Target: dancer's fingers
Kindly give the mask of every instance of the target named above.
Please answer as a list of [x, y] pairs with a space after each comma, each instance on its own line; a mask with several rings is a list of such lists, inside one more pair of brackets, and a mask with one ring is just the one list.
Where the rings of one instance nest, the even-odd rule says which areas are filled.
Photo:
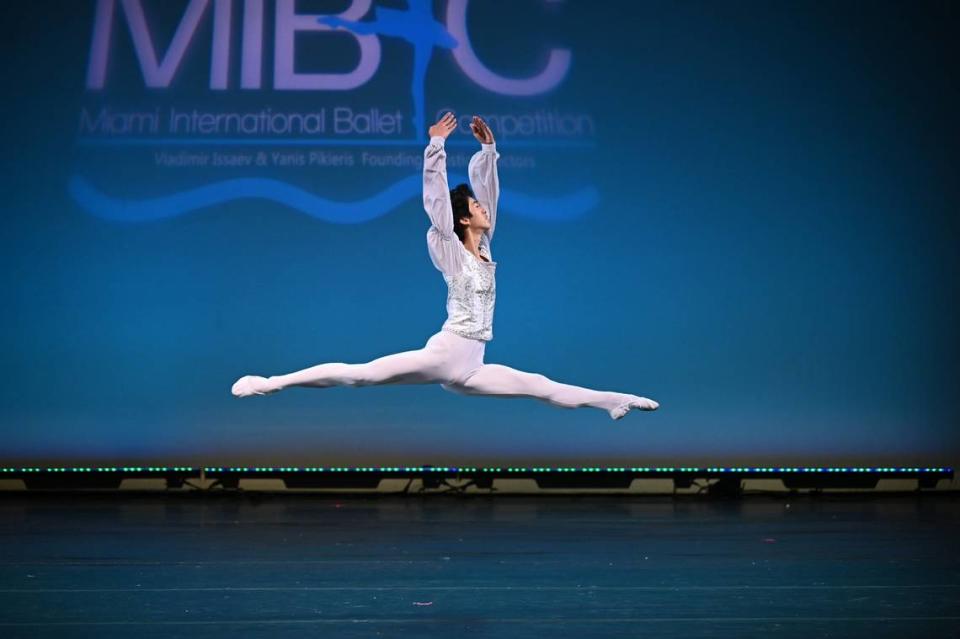
[[492, 132], [487, 123], [482, 120], [481, 121], [481, 126], [483, 131], [486, 136], [491, 137], [492, 137]]
[[492, 140], [492, 133], [484, 120], [480, 116], [474, 115], [471, 124], [471, 128], [476, 136], [486, 142]]

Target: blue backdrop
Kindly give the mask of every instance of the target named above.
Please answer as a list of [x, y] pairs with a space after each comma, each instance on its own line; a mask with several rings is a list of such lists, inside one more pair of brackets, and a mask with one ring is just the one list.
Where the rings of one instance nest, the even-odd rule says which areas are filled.
[[[950, 2], [617, 2], [453, 0], [433, 3], [264, 0], [44, 2], [3, 2], [5, 84], [2, 182], [3, 374], [0, 455], [5, 463], [322, 464], [641, 463], [692, 465], [748, 463], [953, 463], [960, 450], [958, 380], [957, 6]], [[488, 116], [497, 137], [503, 198], [492, 254], [497, 262], [497, 308], [486, 360], [544, 374], [558, 381], [654, 397], [662, 409], [616, 421], [596, 409], [561, 410], [533, 400], [457, 396], [431, 385], [291, 390], [264, 398], [234, 399], [229, 387], [241, 374], [277, 375], [327, 361], [358, 362], [422, 346], [444, 321], [445, 283], [428, 259], [418, 180], [426, 127], [446, 108]], [[478, 146], [464, 126], [447, 144], [452, 183]], [[333, 31], [319, 14], [336, 14], [368, 25]]]

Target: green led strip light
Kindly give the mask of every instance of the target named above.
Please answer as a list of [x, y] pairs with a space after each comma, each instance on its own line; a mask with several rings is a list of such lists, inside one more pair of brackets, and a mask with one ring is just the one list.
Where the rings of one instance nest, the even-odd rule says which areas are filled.
[[293, 472], [297, 473], [330, 472], [336, 473], [437, 472], [445, 473], [456, 472], [536, 473], [562, 473], [577, 472], [581, 473], [658, 472], [683, 473], [861, 473], [952, 473], [952, 467], [731, 467], [710, 467], [706, 468], [686, 467], [518, 467], [447, 467], [425, 466], [372, 467], [207, 467], [200, 468], [184, 466], [117, 466], [109, 467], [0, 467], [0, 473], [183, 473], [187, 472], [224, 473], [274, 473]]
[[66, 472], [75, 473], [96, 473], [109, 472], [113, 473], [122, 472], [183, 472], [198, 471], [198, 468], [182, 466], [172, 467], [159, 467], [149, 466], [145, 467], [123, 466], [118, 467], [4, 467], [0, 468], [0, 473], [28, 472], [39, 473], [43, 472], [50, 473], [62, 473]]

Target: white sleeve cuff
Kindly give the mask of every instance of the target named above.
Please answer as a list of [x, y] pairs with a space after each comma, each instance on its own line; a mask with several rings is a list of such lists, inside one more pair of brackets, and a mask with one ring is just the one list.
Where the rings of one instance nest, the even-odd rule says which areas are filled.
[[445, 143], [445, 138], [442, 136], [434, 136], [430, 138], [430, 145], [437, 145], [443, 148]]
[[496, 152], [496, 144], [494, 141], [493, 143], [487, 144], [481, 144], [482, 150], [484, 152]]

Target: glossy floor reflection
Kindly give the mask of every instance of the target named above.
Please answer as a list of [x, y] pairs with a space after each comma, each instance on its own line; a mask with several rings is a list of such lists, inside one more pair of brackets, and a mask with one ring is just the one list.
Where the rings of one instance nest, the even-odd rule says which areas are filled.
[[5, 637], [477, 637], [851, 637], [960, 636], [960, 561], [954, 546], [960, 532], [960, 508], [954, 496], [888, 497], [757, 497], [725, 502], [643, 497], [553, 496], [332, 498], [307, 495], [247, 495], [3, 495], [0, 499], [0, 636]]

